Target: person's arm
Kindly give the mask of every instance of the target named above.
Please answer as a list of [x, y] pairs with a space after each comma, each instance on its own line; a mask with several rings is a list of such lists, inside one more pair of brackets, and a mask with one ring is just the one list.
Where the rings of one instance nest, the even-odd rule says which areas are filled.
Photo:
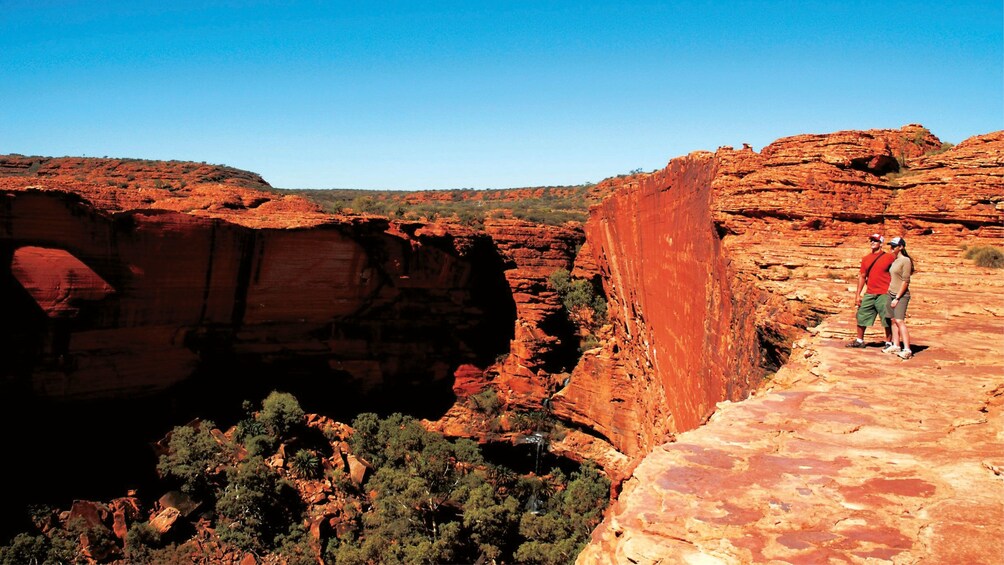
[[905, 293], [907, 292], [912, 272], [912, 261], [899, 269], [902, 282], [899, 289], [894, 293], [893, 298], [890, 304], [894, 307]]
[[908, 288], [909, 284], [909, 279], [903, 281], [901, 285], [900, 284], [900, 289], [896, 292], [892, 299], [891, 303], [894, 307], [899, 300], [906, 292]]
[[864, 287], [866, 281], [865, 277], [865, 273], [863, 271], [859, 271], [859, 275], [858, 279], [857, 288], [855, 296], [855, 305], [860, 305], [861, 301], [861, 294]]
[[898, 300], [902, 298], [904, 294], [907, 294], [907, 290], [910, 286], [910, 281], [903, 281], [903, 284], [900, 285], [900, 290], [897, 291], [895, 296], [893, 296], [893, 300]]

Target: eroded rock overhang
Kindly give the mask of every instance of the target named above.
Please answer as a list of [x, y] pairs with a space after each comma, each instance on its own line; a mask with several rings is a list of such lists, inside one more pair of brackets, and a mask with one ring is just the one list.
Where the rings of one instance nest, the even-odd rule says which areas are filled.
[[308, 373], [342, 383], [346, 392], [388, 394], [434, 389], [443, 395], [442, 405], [452, 403], [452, 372], [463, 363], [485, 367], [510, 349], [517, 314], [502, 258], [492, 239], [483, 234], [454, 235], [407, 226], [390, 227], [386, 219], [336, 220], [301, 228], [252, 228], [209, 217], [152, 209], [106, 212], [69, 192], [25, 190], [4, 193], [0, 199], [0, 277], [7, 306], [2, 325], [3, 378], [7, 386], [28, 388], [36, 394], [62, 398], [123, 397], [157, 391], [187, 378], [199, 369], [272, 372], [280, 383], [284, 373]]

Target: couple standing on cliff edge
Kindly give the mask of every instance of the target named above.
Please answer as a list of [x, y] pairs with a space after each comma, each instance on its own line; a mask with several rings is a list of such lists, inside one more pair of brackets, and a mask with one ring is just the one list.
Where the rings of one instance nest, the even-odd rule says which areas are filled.
[[[890, 248], [889, 252], [882, 251], [883, 237], [877, 233], [869, 236], [870, 253], [862, 258], [855, 298], [857, 329], [857, 337], [845, 346], [851, 348], [865, 348], [864, 335], [866, 327], [872, 325], [876, 317], [880, 318], [885, 331], [885, 342], [884, 353], [893, 353], [905, 360], [913, 356], [910, 346], [909, 335], [905, 322], [906, 311], [910, 300], [909, 285], [910, 277], [914, 270], [913, 262], [906, 250], [906, 241], [901, 237], [894, 237], [888, 244]], [[862, 298], [862, 288], [866, 292]]]

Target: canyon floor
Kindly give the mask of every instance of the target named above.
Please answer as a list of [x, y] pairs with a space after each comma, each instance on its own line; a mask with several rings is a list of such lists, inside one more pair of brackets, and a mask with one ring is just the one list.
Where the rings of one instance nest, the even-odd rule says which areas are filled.
[[865, 334], [870, 346], [860, 351], [843, 347], [854, 334], [852, 280], [814, 281], [812, 292], [843, 293], [839, 312], [828, 317], [795, 344], [790, 361], [760, 393], [742, 402], [722, 403], [708, 423], [653, 451], [640, 465], [578, 563], [1004, 563], [1004, 282], [999, 271], [978, 268], [955, 258], [959, 251], [945, 248], [931, 255], [915, 277], [908, 321], [917, 354], [908, 362], [881, 352], [881, 331], [876, 325]]

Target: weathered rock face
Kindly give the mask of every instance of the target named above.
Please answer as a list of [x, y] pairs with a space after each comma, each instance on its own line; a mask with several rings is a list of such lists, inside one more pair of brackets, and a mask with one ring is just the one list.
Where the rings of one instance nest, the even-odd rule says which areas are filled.
[[[908, 320], [915, 357], [907, 361], [881, 352], [881, 330], [871, 327], [865, 335], [870, 347], [853, 351], [842, 347], [854, 334], [853, 279], [796, 278], [807, 295], [830, 296], [836, 301], [836, 312], [797, 341], [790, 358], [765, 391], [742, 403], [722, 403], [710, 422], [652, 450], [637, 467], [578, 563], [798, 563], [879, 561], [897, 563], [996, 563], [1004, 553], [1004, 507], [1000, 482], [1004, 461], [999, 439], [1004, 435], [1004, 350], [1000, 346], [1004, 323], [1004, 280], [997, 270], [977, 267], [962, 257], [957, 246], [916, 239], [922, 269], [912, 279]], [[833, 264], [853, 275], [861, 248], [825, 247]]]
[[58, 158], [16, 155], [0, 155], [0, 176], [13, 176], [25, 178], [46, 179], [62, 178], [82, 182], [90, 182], [97, 185], [125, 189], [145, 189], [184, 190], [187, 185], [216, 184], [253, 189], [267, 189], [271, 186], [258, 174], [226, 166], [179, 161], [162, 161], [130, 159], [67, 157]]
[[625, 454], [640, 455], [675, 432], [697, 426], [721, 399], [744, 397], [758, 381], [759, 350], [752, 318], [754, 301], [741, 299], [742, 291], [732, 286], [733, 274], [712, 225], [710, 185], [718, 169], [714, 155], [705, 153], [674, 160], [667, 168], [619, 190], [593, 210], [587, 233], [591, 254], [601, 269], [615, 335], [602, 351], [587, 354], [575, 372], [569, 385], [552, 402], [556, 413], [594, 429]]
[[837, 310], [838, 296], [811, 292], [816, 280], [856, 279], [857, 257], [848, 258], [838, 248], [846, 243], [855, 246], [872, 231], [904, 236], [915, 243], [997, 237], [1002, 223], [1002, 161], [1004, 138], [1000, 132], [973, 138], [946, 152], [923, 156], [942, 147], [940, 141], [918, 125], [900, 129], [797, 136], [780, 140], [758, 152], [727, 148], [676, 159], [660, 172], [609, 181], [603, 189], [610, 195], [592, 210], [580, 264], [598, 265], [608, 297], [614, 337], [600, 350], [586, 354], [569, 385], [553, 402], [556, 413], [597, 432], [626, 454], [642, 455], [675, 433], [696, 427], [723, 399], [736, 400], [750, 393], [763, 376], [779, 369], [800, 329]]
[[[780, 140], [760, 152], [722, 148], [714, 154], [717, 170], [707, 186], [712, 217], [706, 229], [716, 231], [733, 277], [733, 301], [749, 305], [765, 367], [776, 366], [794, 339], [803, 344], [795, 363], [786, 363], [772, 381], [778, 387], [809, 380], [808, 388], [724, 407], [709, 425], [680, 435], [680, 442], [650, 447], [580, 563], [746, 562], [843, 560], [873, 557], [941, 562], [977, 561], [1000, 549], [1000, 497], [983, 495], [996, 480], [997, 456], [988, 455], [988, 446], [1001, 432], [1001, 420], [981, 396], [1000, 396], [999, 350], [984, 352], [987, 336], [1000, 332], [999, 276], [986, 269], [975, 269], [960, 257], [959, 245], [1000, 244], [1004, 213], [1004, 131], [978, 136], [944, 152], [920, 154], [940, 144], [910, 126], [898, 131], [842, 132], [825, 136], [800, 136]], [[860, 258], [867, 250], [867, 234], [903, 235], [921, 267], [911, 284], [917, 298], [911, 307], [915, 346], [932, 348], [905, 364], [888, 356], [849, 359], [841, 343], [853, 335], [853, 296]], [[650, 380], [658, 394], [667, 372], [629, 364], [610, 355], [610, 347], [594, 358], [611, 357], [605, 372]], [[625, 394], [624, 410], [644, 412], [647, 400]], [[600, 407], [578, 407], [580, 413], [603, 413], [602, 404], [612, 393], [599, 390]], [[620, 219], [648, 213], [643, 206], [621, 211]], [[928, 404], [909, 395], [898, 401], [908, 382]], [[904, 506], [939, 509], [905, 517]], [[904, 152], [909, 168], [891, 169], [890, 156], [899, 162]], [[624, 381], [592, 381], [618, 392]], [[898, 152], [903, 137], [919, 151]], [[962, 439], [954, 424], [974, 425]], [[612, 222], [608, 214], [597, 214], [590, 222]], [[631, 302], [645, 312], [640, 292]], [[630, 267], [638, 273], [651, 268], [651, 263]], [[798, 328], [824, 321], [810, 333]], [[992, 469], [969, 476], [962, 469]], [[628, 332], [614, 321], [618, 339]], [[674, 230], [662, 234], [664, 241], [677, 238]], [[669, 170], [692, 158], [673, 160]], [[669, 183], [665, 191], [679, 190], [682, 185]], [[847, 460], [847, 450], [862, 455]]]
[[329, 220], [304, 229], [249, 228], [216, 218], [159, 210], [135, 210], [111, 214], [69, 192], [33, 189], [7, 190], [0, 199], [0, 277], [9, 307], [3, 327], [4, 381], [29, 385], [38, 394], [62, 397], [129, 395], [160, 389], [184, 379], [206, 362], [234, 367], [267, 366], [278, 372], [315, 372], [360, 392], [432, 386], [442, 392], [444, 409], [451, 401], [451, 372], [463, 362], [485, 367], [508, 350], [516, 313], [499, 253], [487, 235], [460, 236], [423, 232], [418, 225], [392, 228], [382, 219]]
[[[1004, 131], [973, 138], [939, 154], [940, 142], [918, 125], [901, 129], [785, 137], [758, 152], [726, 148], [675, 159], [662, 171], [606, 181], [594, 187], [594, 196], [607, 195], [585, 227], [549, 228], [512, 220], [490, 220], [482, 232], [454, 224], [403, 223], [368, 217], [341, 218], [325, 215], [306, 200], [259, 191], [240, 180], [148, 182], [121, 187], [74, 165], [43, 176], [46, 165], [3, 158], [0, 181], [0, 292], [9, 306], [0, 327], [1, 372], [7, 387], [26, 386], [38, 393], [66, 397], [136, 394], [168, 386], [206, 367], [246, 374], [258, 371], [277, 381], [295, 375], [330, 381], [337, 390], [364, 393], [435, 391], [439, 429], [458, 436], [484, 432], [456, 400], [493, 386], [510, 409], [551, 411], [576, 427], [558, 448], [568, 453], [584, 449], [622, 479], [645, 454], [673, 436], [700, 425], [723, 399], [743, 399], [782, 364], [801, 329], [842, 308], [834, 283], [852, 287], [866, 234], [904, 235], [922, 258], [926, 245], [999, 241], [1004, 223]], [[609, 306], [609, 326], [600, 332], [601, 346], [579, 357], [573, 329], [547, 279], [555, 270], [573, 268], [576, 276], [601, 281]]]

